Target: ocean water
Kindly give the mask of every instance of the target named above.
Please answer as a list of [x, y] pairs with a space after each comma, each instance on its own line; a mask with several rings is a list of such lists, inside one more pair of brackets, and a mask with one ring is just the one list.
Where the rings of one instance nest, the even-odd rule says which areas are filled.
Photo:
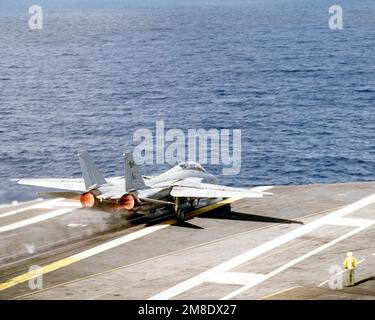
[[[240, 175], [222, 176], [222, 165], [206, 165], [207, 169], [218, 176], [221, 182], [228, 185], [301, 184], [374, 180], [375, 148], [375, 4], [373, 0], [307, 1], [291, 0], [207, 1], [63, 1], [18, 1], [10, 2], [0, 0], [0, 203], [33, 198], [35, 189], [16, 185], [7, 179], [25, 177], [58, 177], [81, 176], [76, 151], [88, 149], [105, 175], [121, 175], [123, 171], [122, 152], [134, 148], [133, 133], [140, 128], [155, 129], [155, 120], [164, 120], [166, 128], [242, 129], [242, 159]], [[344, 9], [344, 30], [329, 30], [328, 25], [328, 8], [337, 1]], [[30, 31], [28, 27], [28, 7], [34, 4], [42, 5], [44, 12], [44, 30]], [[142, 166], [144, 174], [164, 171], [170, 165]]]

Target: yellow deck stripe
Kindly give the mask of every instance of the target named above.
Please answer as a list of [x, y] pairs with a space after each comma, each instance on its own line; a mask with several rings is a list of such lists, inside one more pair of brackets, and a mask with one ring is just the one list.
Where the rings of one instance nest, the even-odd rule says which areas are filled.
[[20, 275], [9, 280], [4, 283], [0, 284], [0, 291], [6, 290], [7, 289], [16, 285], [32, 279], [41, 274], [45, 274], [51, 272], [69, 265], [74, 263], [80, 260], [81, 259], [69, 257], [64, 259], [63, 259], [50, 264], [43, 267], [42, 268], [41, 270], [28, 272], [24, 274]]

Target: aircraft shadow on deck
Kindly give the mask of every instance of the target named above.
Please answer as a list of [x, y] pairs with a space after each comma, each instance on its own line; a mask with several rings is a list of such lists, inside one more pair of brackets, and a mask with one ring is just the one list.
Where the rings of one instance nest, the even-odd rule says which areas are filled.
[[220, 219], [227, 220], [251, 221], [254, 222], [277, 223], [284, 224], [304, 224], [301, 221], [285, 219], [276, 217], [259, 215], [225, 210], [227, 211], [220, 211], [217, 210], [213, 211], [207, 212], [197, 216], [200, 218]]
[[[230, 208], [219, 208], [208, 212], [197, 215], [196, 217], [199, 218], [220, 219], [225, 220], [248, 221], [257, 222], [271, 223], [290, 224], [303, 224], [303, 222], [295, 220], [285, 219], [276, 217], [259, 215], [231, 211]], [[173, 226], [181, 227], [185, 227], [197, 229], [204, 229], [204, 228], [185, 221], [186, 222], [176, 222]], [[169, 215], [168, 217], [161, 217], [150, 221], [146, 224], [151, 225], [164, 221], [168, 219], [173, 218], [173, 215]]]

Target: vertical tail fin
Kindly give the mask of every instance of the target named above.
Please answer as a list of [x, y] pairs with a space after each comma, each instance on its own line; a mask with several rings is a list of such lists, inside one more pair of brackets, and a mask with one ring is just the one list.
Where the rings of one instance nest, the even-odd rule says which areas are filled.
[[103, 176], [100, 172], [95, 164], [89, 155], [86, 151], [82, 151], [79, 155], [81, 169], [86, 189], [87, 191], [95, 186], [98, 187], [102, 185], [107, 183]]
[[145, 187], [145, 184], [143, 179], [139, 172], [139, 171], [138, 167], [133, 158], [133, 154], [130, 152], [124, 154], [125, 166], [125, 192], [127, 192], [134, 189], [141, 189]]

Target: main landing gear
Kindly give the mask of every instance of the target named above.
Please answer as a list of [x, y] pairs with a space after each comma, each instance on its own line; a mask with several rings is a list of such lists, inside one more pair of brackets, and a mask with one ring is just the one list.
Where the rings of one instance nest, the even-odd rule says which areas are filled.
[[176, 217], [178, 222], [184, 222], [186, 220], [186, 216], [185, 211], [181, 208], [180, 203], [180, 198], [176, 197], [175, 200], [174, 205], [174, 209]]

